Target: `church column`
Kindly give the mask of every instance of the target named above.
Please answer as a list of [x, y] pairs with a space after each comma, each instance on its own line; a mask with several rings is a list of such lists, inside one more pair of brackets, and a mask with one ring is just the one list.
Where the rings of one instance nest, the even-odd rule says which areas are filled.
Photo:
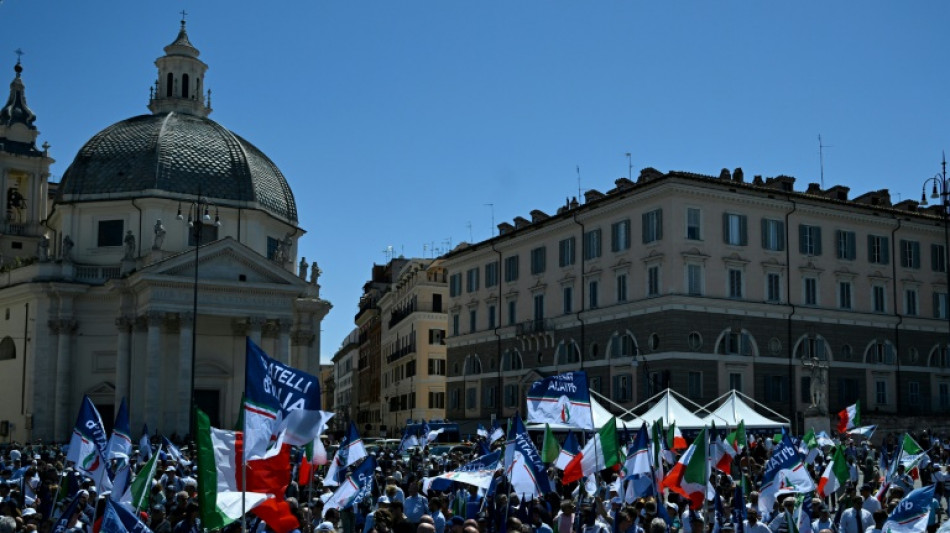
[[146, 346], [145, 410], [145, 421], [151, 431], [158, 430], [161, 414], [161, 329], [164, 319], [164, 313], [157, 311], [147, 311], [146, 316], [147, 323]]
[[293, 322], [289, 319], [279, 319], [277, 323], [278, 329], [278, 343], [276, 356], [280, 361], [289, 366], [292, 365], [290, 345], [290, 330]]
[[295, 329], [292, 336], [293, 352], [293, 363], [296, 367], [309, 373], [313, 374], [308, 365], [307, 350], [314, 336], [308, 331], [300, 329]]
[[263, 317], [259, 316], [253, 316], [248, 319], [249, 329], [248, 335], [255, 344], [260, 347], [262, 339], [262, 329], [267, 320]]
[[115, 319], [115, 324], [117, 328], [117, 345], [115, 375], [115, 404], [117, 410], [120, 405], [123, 398], [127, 401], [131, 403], [130, 392], [131, 339], [131, 330], [133, 323], [132, 319], [127, 316], [122, 316]]
[[193, 343], [194, 333], [193, 324], [194, 314], [190, 312], [179, 313], [179, 351], [178, 366], [177, 399], [178, 406], [177, 415], [176, 431], [180, 435], [190, 434], [189, 427], [192, 392], [193, 351]]
[[69, 318], [62, 318], [57, 321], [58, 334], [55, 397], [54, 435], [55, 441], [64, 442], [69, 439], [69, 432], [70, 416], [74, 414], [70, 408], [71, 392], [70, 382], [71, 378], [71, 362], [72, 358], [71, 347], [72, 335], [77, 327], [76, 320]]

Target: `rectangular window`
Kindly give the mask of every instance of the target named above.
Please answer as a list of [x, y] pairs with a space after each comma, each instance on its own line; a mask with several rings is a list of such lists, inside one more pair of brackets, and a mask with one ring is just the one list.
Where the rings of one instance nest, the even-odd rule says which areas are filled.
[[561, 240], [559, 243], [559, 266], [564, 267], [572, 265], [575, 263], [575, 237], [571, 237]]
[[735, 390], [742, 393], [742, 373], [730, 373], [729, 377], [730, 389]]
[[446, 373], [446, 361], [443, 359], [428, 359], [428, 374], [435, 376], [444, 376]]
[[485, 287], [495, 287], [498, 283], [498, 274], [499, 262], [492, 262], [485, 265]]
[[702, 240], [701, 227], [701, 210], [698, 208], [687, 208], [686, 213], [687, 218], [686, 229], [686, 240]]
[[584, 256], [585, 260], [590, 260], [598, 258], [601, 256], [602, 248], [602, 233], [601, 229], [596, 229], [587, 232], [584, 237]]
[[506, 384], [504, 387], [504, 406], [508, 408], [516, 407], [519, 402], [519, 388], [517, 384]]
[[697, 371], [690, 371], [688, 374], [688, 388], [687, 386], [688, 397], [695, 400], [701, 398], [702, 398], [702, 373]]
[[875, 264], [889, 264], [889, 241], [888, 237], [884, 236], [868, 235], [868, 262]]
[[747, 245], [747, 219], [746, 215], [731, 213], [723, 213], [723, 238], [725, 243], [730, 245], [743, 246]]
[[516, 311], [516, 301], [511, 299], [508, 303], [508, 325], [511, 326], [515, 325], [517, 320]]
[[931, 258], [932, 270], [936, 272], [946, 272], [946, 255], [945, 246], [938, 244], [931, 244]]
[[917, 381], [910, 381], [908, 384], [908, 403], [911, 405], [916, 406], [920, 405], [920, 383]]
[[877, 380], [875, 383], [875, 397], [877, 405], [887, 405], [887, 387], [886, 381], [882, 380]]
[[573, 287], [563, 287], [563, 314], [569, 314], [573, 313]]
[[807, 277], [803, 279], [803, 291], [804, 289], [803, 299], [805, 305], [814, 306], [818, 306], [818, 287], [817, 278], [811, 277]]
[[470, 317], [469, 332], [473, 333], [477, 331], [477, 314], [476, 310], [472, 309], [469, 313], [470, 313]]
[[687, 294], [695, 296], [701, 296], [703, 293], [703, 270], [702, 265], [696, 264], [687, 264]]
[[838, 378], [838, 404], [845, 405], [854, 403], [859, 397], [859, 392], [858, 381], [853, 378]]
[[497, 388], [494, 386], [490, 386], [484, 389], [484, 393], [483, 400], [484, 407], [489, 409], [497, 407]]
[[885, 287], [878, 285], [872, 286], [872, 308], [874, 313], [886, 313]]
[[945, 319], [948, 317], [947, 297], [947, 293], [933, 292], [933, 314], [934, 318]]
[[413, 377], [416, 373], [416, 361], [412, 360], [407, 362], [405, 366], [405, 377]]
[[445, 345], [445, 331], [441, 329], [428, 329], [429, 345]]
[[477, 389], [473, 387], [466, 390], [466, 409], [472, 410], [476, 408], [477, 404]]
[[846, 310], [850, 310], [853, 308], [852, 297], [852, 283], [849, 281], [840, 281], [838, 284], [838, 308]]
[[519, 255], [515, 255], [505, 258], [505, 264], [504, 266], [505, 270], [504, 274], [506, 282], [513, 282], [518, 279]]
[[822, 254], [821, 239], [821, 226], [799, 224], [799, 250], [801, 254], [808, 256], [819, 256]]
[[453, 332], [453, 336], [460, 336], [460, 315], [456, 313], [452, 315], [452, 320], [453, 326], [452, 330]]
[[613, 252], [619, 252], [629, 249], [630, 245], [630, 219], [626, 219], [611, 225], [611, 248]]
[[729, 298], [740, 299], [743, 297], [743, 272], [739, 269], [728, 269], [728, 294]]
[[429, 408], [436, 409], [445, 409], [445, 392], [429, 392]]
[[449, 287], [450, 297], [456, 297], [461, 295], [462, 279], [461, 273], [456, 273], [449, 276]]
[[916, 316], [919, 314], [918, 305], [918, 294], [916, 289], [905, 289], [905, 314], [909, 316]]
[[647, 296], [658, 296], [660, 293], [660, 267], [655, 265], [648, 267], [647, 272], [648, 276], [647, 291]]
[[780, 220], [762, 218], [762, 245], [763, 249], [773, 251], [785, 251], [785, 234], [784, 221]]
[[905, 268], [918, 269], [920, 268], [920, 243], [917, 241], [902, 240], [900, 240], [901, 256], [901, 266]]
[[772, 272], [774, 273], [767, 273], [766, 278], [766, 301], [774, 303], [781, 302], [781, 274]]
[[950, 408], [950, 384], [946, 383], [939, 383], [938, 387], [938, 391], [939, 403], [940, 408], [945, 409]]
[[466, 292], [469, 293], [476, 292], [479, 288], [479, 270], [477, 267], [468, 270], [466, 274]]
[[461, 393], [461, 389], [454, 389], [451, 394], [450, 399], [450, 409], [459, 409], [461, 406], [461, 398], [460, 400]]
[[590, 281], [588, 286], [589, 296], [589, 309], [595, 309], [599, 307], [599, 293], [598, 295], [599, 283], [595, 280]]
[[837, 259], [848, 260], [856, 260], [856, 235], [854, 231], [836, 230], [836, 255]]
[[495, 305], [488, 305], [488, 329], [494, 329], [496, 326], [496, 309]]
[[648, 244], [662, 239], [662, 209], [657, 209], [642, 214], [642, 240], [643, 244]]
[[534, 320], [537, 322], [543, 321], [544, 317], [544, 294], [536, 294], [533, 299], [534, 309]]
[[617, 402], [628, 402], [632, 400], [632, 374], [621, 374], [613, 376], [612, 391], [613, 400]]
[[765, 400], [768, 402], [775, 402], [775, 403], [788, 401], [788, 382], [786, 376], [775, 376], [773, 375], [764, 377], [765, 385], [764, 389], [765, 393]]
[[627, 294], [627, 274], [621, 274], [616, 277], [616, 296], [617, 302], [626, 302], [628, 297]]
[[542, 246], [536, 248], [531, 251], [531, 271], [532, 275], [536, 275], [544, 273], [546, 269], [546, 247]]

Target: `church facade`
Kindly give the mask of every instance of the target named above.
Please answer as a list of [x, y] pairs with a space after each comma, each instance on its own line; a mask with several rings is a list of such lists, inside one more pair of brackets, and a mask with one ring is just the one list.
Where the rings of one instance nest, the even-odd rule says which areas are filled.
[[244, 337], [249, 336], [271, 356], [315, 375], [320, 371], [320, 323], [332, 306], [320, 297], [319, 267], [297, 256], [297, 240], [306, 232], [299, 226], [294, 194], [277, 166], [252, 144], [210, 119], [210, 94], [203, 88], [206, 69], [183, 24], [177, 36], [157, 61], [158, 75], [146, 114], [118, 122], [97, 133], [82, 147], [58, 184], [48, 183], [51, 160], [47, 145], [37, 148], [36, 117], [27, 105], [20, 63], [6, 104], [0, 111], [0, 192], [5, 209], [0, 240], [0, 386], [9, 400], [0, 404], [0, 439], [68, 441], [83, 394], [91, 397], [109, 426], [123, 397], [129, 402], [133, 433], [146, 425], [152, 433], [187, 435], [192, 403], [204, 409], [216, 425], [229, 426], [236, 422], [244, 383]]

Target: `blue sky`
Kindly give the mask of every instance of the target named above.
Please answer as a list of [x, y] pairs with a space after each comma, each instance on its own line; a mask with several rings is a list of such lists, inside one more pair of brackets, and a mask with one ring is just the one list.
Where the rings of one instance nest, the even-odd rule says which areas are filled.
[[160, 2], [0, 0], [0, 84], [13, 79], [14, 50], [22, 47], [29, 104], [38, 115], [37, 125], [57, 161], [52, 170], [56, 182], [84, 142], [111, 123], [143, 113], [156, 72], [153, 62], [177, 33], [180, 9], [187, 10], [189, 36], [210, 67], [204, 85], [212, 90], [213, 119], [260, 147], [283, 170], [295, 192], [302, 226], [308, 233], [300, 242], [301, 254], [321, 265], [323, 294], [335, 307], [323, 325], [322, 357], [327, 362], [352, 327], [359, 296], [373, 264], [386, 262], [386, 247], [408, 256], [429, 256], [459, 242], [490, 238], [495, 224], [540, 209], [551, 214], [578, 190], [578, 165], [581, 188], [605, 191], [629, 171], [625, 153], [631, 152], [634, 177], [645, 167], [718, 175], [720, 168], [743, 167], [746, 176], [787, 174], [797, 177], [800, 188], [820, 180], [818, 134], [823, 137], [825, 185], [849, 185], [853, 195], [888, 187], [894, 200], [919, 197], [923, 181], [940, 170], [941, 151], [950, 148], [950, 27], [950, 3], [944, 1], [894, 2], [706, 2], [482, 0], [478, 1], [290, 1], [275, 3], [212, 0]]

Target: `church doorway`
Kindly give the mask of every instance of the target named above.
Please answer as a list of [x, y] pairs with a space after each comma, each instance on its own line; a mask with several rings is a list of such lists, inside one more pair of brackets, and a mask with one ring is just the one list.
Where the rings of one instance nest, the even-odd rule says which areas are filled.
[[195, 389], [195, 402], [196, 406], [207, 414], [209, 418], [211, 426], [216, 427], [221, 427], [220, 420], [220, 390]]

